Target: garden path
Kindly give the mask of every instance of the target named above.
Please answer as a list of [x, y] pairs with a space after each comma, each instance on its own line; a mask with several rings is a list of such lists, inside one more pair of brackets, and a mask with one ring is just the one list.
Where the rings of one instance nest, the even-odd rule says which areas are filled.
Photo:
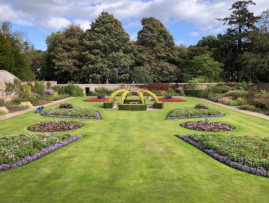
[[[10, 113], [0, 116], [0, 121], [3, 120], [19, 115], [24, 113], [36, 110], [39, 106], [34, 106], [33, 108], [29, 108], [25, 110], [16, 112]], [[50, 103], [44, 105], [40, 105], [40, 106], [44, 106], [45, 107], [50, 106], [54, 104], [66, 101], [71, 99], [75, 97], [69, 97], [67, 98], [55, 101], [53, 101]]]
[[210, 101], [210, 100], [199, 98], [199, 99], [210, 103], [215, 104], [219, 106], [234, 110], [236, 111], [250, 115], [251, 115], [261, 118], [268, 120], [269, 120], [269, 116], [259, 113], [250, 111], [242, 110], [234, 106], [228, 106], [223, 104]]

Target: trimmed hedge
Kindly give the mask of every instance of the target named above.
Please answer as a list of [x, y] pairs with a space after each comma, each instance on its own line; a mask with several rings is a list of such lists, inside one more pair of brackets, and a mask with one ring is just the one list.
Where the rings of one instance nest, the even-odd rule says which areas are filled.
[[200, 97], [201, 94], [203, 90], [189, 90], [191, 89], [187, 90], [188, 89], [184, 90], [185, 95], [187, 96]]
[[[130, 100], [126, 99], [128, 100], [124, 100], [124, 104], [130, 104], [130, 102], [138, 102], [138, 104], [142, 104], [142, 101], [139, 99], [128, 99]], [[144, 102], [145, 104], [145, 99]]]
[[163, 109], [164, 103], [154, 103], [153, 106], [153, 108], [158, 109]]
[[134, 111], [146, 111], [147, 109], [147, 105], [145, 104], [119, 104], [118, 107], [119, 110], [123, 110]]
[[104, 102], [104, 108], [113, 108], [113, 103], [111, 102]]

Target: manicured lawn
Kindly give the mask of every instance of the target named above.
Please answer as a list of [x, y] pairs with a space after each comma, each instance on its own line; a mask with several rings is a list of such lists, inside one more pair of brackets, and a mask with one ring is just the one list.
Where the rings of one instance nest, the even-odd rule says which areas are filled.
[[[92, 108], [100, 112], [103, 120], [73, 119], [63, 119], [79, 121], [85, 123], [84, 127], [70, 131], [73, 135], [86, 134], [87, 136], [39, 160], [17, 169], [6, 172], [0, 173], [0, 202], [117, 202], [269, 202], [269, 179], [245, 173], [229, 167], [215, 160], [199, 150], [174, 136], [175, 135], [190, 133], [197, 133], [197, 131], [186, 129], [179, 126], [180, 122], [191, 120], [200, 120], [201, 118], [193, 119], [165, 120], [169, 112], [174, 109], [186, 106], [192, 107], [199, 102], [226, 114], [225, 117], [209, 118], [213, 121], [222, 121], [237, 127], [232, 132], [218, 132], [226, 134], [269, 137], [269, 121], [230, 110], [192, 98], [180, 97], [187, 100], [186, 102], [172, 103], [165, 103], [165, 109], [142, 112], [118, 111], [101, 108], [103, 103], [96, 103], [84, 102], [82, 97], [67, 101], [75, 106]], [[61, 119], [45, 117], [30, 112], [0, 122], [0, 134], [28, 133], [27, 127], [41, 121]]]

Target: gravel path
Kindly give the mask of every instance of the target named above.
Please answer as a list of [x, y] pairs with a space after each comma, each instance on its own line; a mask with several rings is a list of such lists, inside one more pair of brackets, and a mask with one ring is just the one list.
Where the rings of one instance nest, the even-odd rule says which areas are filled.
[[[25, 110], [16, 112], [10, 113], [0, 116], [0, 120], [3, 120], [19, 115], [27, 112], [34, 111], [40, 106], [35, 106], [33, 108], [29, 108]], [[55, 101], [53, 101], [50, 103], [43, 105], [39, 105], [41, 106], [48, 107], [46, 106], [50, 106], [54, 104], [66, 101], [71, 99], [75, 97], [69, 97], [67, 98]]]
[[230, 106], [219, 103], [213, 102], [209, 100], [200, 98], [199, 99], [213, 104], [226, 108], [237, 111], [243, 113], [250, 115], [251, 115], [261, 118], [268, 120], [269, 120], [269, 116], [259, 113], [250, 111], [242, 110], [234, 106]]

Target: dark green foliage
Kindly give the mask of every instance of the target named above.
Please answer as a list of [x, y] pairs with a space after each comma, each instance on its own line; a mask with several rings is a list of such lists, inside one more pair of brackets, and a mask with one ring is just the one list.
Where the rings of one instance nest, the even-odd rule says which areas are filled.
[[155, 102], [153, 105], [153, 108], [158, 109], [163, 109], [164, 107], [164, 103], [160, 103], [159, 101], [159, 103]]
[[134, 81], [136, 83], [150, 83], [152, 82], [152, 78], [151, 78], [148, 70], [144, 67], [135, 67], [132, 73], [132, 81]]
[[187, 97], [188, 96], [200, 97], [200, 96], [203, 91], [204, 90], [196, 90], [186, 89], [185, 91], [184, 89], [184, 93]]
[[45, 95], [45, 86], [44, 82], [35, 82], [32, 88], [32, 92], [36, 93], [42, 96]]
[[54, 86], [51, 88], [58, 92], [58, 94], [65, 94], [64, 87], [65, 86]]
[[4, 100], [2, 99], [0, 99], [0, 106], [1, 108], [4, 104]]
[[244, 98], [248, 96], [249, 92], [248, 91], [244, 91], [241, 90], [237, 91], [233, 91], [225, 93], [225, 96], [230, 96], [234, 98], [235, 99], [239, 97], [243, 97]]
[[111, 102], [104, 102], [104, 108], [113, 108], [113, 103]]
[[98, 94], [96, 95], [100, 94], [109, 95], [111, 91], [107, 88], [103, 87], [99, 87], [101, 88], [95, 88], [94, 90], [95, 94]]
[[106, 12], [102, 12], [100, 16], [91, 24], [91, 28], [86, 31], [83, 42], [84, 50], [83, 55], [84, 61], [83, 70], [83, 74], [85, 77], [86, 82], [93, 83], [125, 82], [129, 81], [130, 77], [130, 67], [134, 62], [130, 53], [129, 47], [130, 45], [130, 38], [123, 28], [121, 22], [114, 18], [114, 16], [109, 14]]
[[28, 81], [35, 80], [35, 76], [31, 69], [30, 70], [29, 62], [24, 52], [27, 47], [28, 46], [25, 46], [28, 42], [24, 40], [20, 37], [18, 33], [12, 33], [10, 23], [6, 22], [4, 22], [0, 24], [0, 69], [2, 70], [6, 70], [18, 77], [20, 80], [24, 81]]
[[[130, 104], [130, 102], [139, 102], [137, 103], [142, 104], [142, 101], [139, 99], [128, 99], [130, 100], [127, 99], [125, 100], [124, 101], [125, 104]], [[144, 101], [145, 103], [145, 100]]]
[[83, 90], [78, 86], [73, 85], [75, 84], [69, 83], [68, 85], [64, 86], [64, 93], [69, 95], [70, 96], [84, 96]]
[[174, 40], [172, 36], [160, 21], [152, 17], [148, 18], [143, 18], [141, 22], [142, 22], [143, 28], [138, 33], [136, 45], [137, 44], [138, 53], [134, 55], [136, 55], [136, 62], [137, 66], [142, 66], [149, 72], [150, 76], [154, 82], [173, 82], [181, 80], [181, 71], [177, 68], [178, 60], [178, 55], [175, 47]]
[[147, 105], [145, 104], [119, 104], [118, 107], [119, 110], [123, 110], [134, 111], [146, 111], [147, 109]]

